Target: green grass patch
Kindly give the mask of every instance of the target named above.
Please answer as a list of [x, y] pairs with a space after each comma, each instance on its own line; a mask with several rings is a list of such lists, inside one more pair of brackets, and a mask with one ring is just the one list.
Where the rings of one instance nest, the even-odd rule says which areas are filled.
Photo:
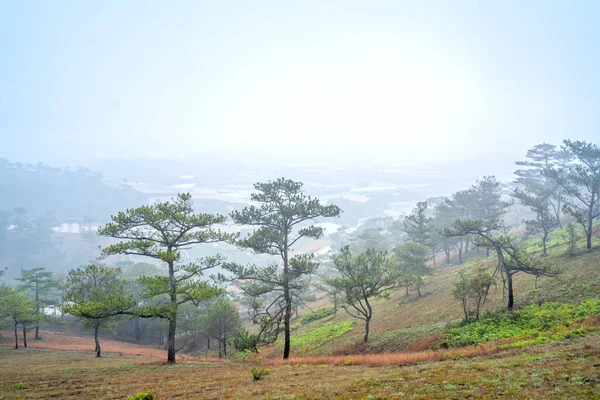
[[536, 305], [530, 305], [520, 310], [511, 312], [507, 311], [495, 311], [486, 313], [477, 321], [463, 323], [448, 330], [443, 335], [443, 339], [440, 344], [441, 347], [459, 347], [479, 344], [495, 340], [510, 339], [519, 339], [510, 345], [517, 348], [528, 344], [541, 343], [553, 340], [559, 340], [585, 333], [595, 328], [579, 326], [587, 317], [600, 317], [600, 300], [589, 300], [578, 304], [570, 304], [555, 302], [546, 303], [540, 306]]
[[306, 332], [291, 336], [291, 344], [294, 349], [298, 351], [309, 351], [317, 348], [332, 339], [340, 336], [351, 330], [352, 322], [342, 322], [338, 323], [327, 323]]

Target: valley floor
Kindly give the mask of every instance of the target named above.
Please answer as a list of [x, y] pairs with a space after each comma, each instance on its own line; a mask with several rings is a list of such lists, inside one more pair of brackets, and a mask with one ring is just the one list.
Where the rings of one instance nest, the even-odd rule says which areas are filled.
[[600, 333], [595, 332], [583, 337], [505, 351], [482, 357], [379, 367], [360, 365], [319, 364], [315, 365], [268, 365], [272, 372], [262, 381], [252, 381], [249, 371], [250, 362], [186, 359], [173, 366], [164, 365], [152, 354], [107, 353], [100, 359], [94, 358], [92, 351], [33, 348], [18, 350], [0, 346], [0, 399], [121, 399], [141, 391], [151, 391], [157, 395], [157, 399], [295, 399], [354, 399], [367, 398], [466, 399], [510, 398], [521, 399], [600, 399]]

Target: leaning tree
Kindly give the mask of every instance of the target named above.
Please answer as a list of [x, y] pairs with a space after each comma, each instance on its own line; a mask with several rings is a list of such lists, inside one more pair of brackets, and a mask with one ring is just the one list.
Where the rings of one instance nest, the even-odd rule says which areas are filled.
[[339, 274], [326, 280], [327, 284], [336, 288], [341, 292], [341, 301], [343, 309], [354, 318], [363, 320], [365, 325], [363, 339], [366, 344], [368, 340], [371, 320], [373, 315], [373, 310], [371, 302], [374, 298], [388, 295], [389, 291], [399, 285], [399, 275], [391, 260], [384, 251], [377, 251], [373, 249], [369, 249], [357, 256], [353, 256], [347, 245], [338, 254], [333, 257], [333, 263]]
[[218, 288], [199, 279], [204, 270], [220, 265], [224, 259], [220, 256], [209, 257], [192, 262], [181, 262], [181, 251], [194, 245], [219, 242], [232, 242], [236, 237], [216, 229], [212, 226], [226, 222], [225, 216], [194, 212], [191, 194], [180, 194], [169, 202], [159, 202], [149, 206], [144, 206], [122, 212], [112, 217], [112, 221], [97, 231], [101, 235], [124, 240], [104, 248], [101, 254], [103, 258], [112, 255], [134, 255], [152, 258], [166, 263], [168, 267], [168, 276], [141, 276], [138, 281], [143, 287], [141, 294], [148, 298], [154, 298], [156, 302], [138, 307], [136, 315], [146, 318], [163, 318], [169, 321], [168, 338], [168, 363], [175, 363], [177, 316], [178, 306], [188, 302], [198, 304], [202, 301], [212, 298], [221, 293]]
[[503, 224], [495, 220], [486, 221], [482, 220], [456, 220], [451, 228], [446, 228], [439, 232], [445, 236], [452, 237], [470, 235], [475, 237], [472, 242], [474, 246], [488, 249], [495, 252], [497, 256], [497, 267], [493, 275], [499, 274], [505, 284], [508, 294], [507, 309], [512, 309], [514, 305], [513, 275], [520, 272], [537, 276], [556, 276], [558, 272], [549, 267], [545, 260], [536, 257], [526, 252], [522, 245], [516, 244], [513, 239], [506, 233], [507, 231]]
[[306, 239], [320, 239], [324, 234], [324, 228], [309, 223], [321, 217], [337, 217], [340, 213], [339, 207], [332, 205], [322, 205], [319, 199], [308, 196], [304, 193], [302, 183], [282, 178], [264, 183], [257, 183], [253, 186], [258, 192], [251, 194], [251, 200], [258, 203], [231, 214], [232, 219], [238, 224], [258, 227], [253, 233], [239, 242], [240, 247], [251, 249], [255, 252], [276, 256], [281, 259], [282, 265], [274, 264], [265, 267], [228, 264], [223, 266], [237, 279], [248, 283], [242, 287], [252, 292], [253, 297], [270, 294], [272, 297], [262, 313], [256, 315], [261, 321], [261, 329], [268, 325], [267, 321], [284, 322], [284, 360], [290, 357], [290, 324], [293, 300], [298, 293], [306, 288], [302, 276], [314, 274], [319, 265], [314, 260], [312, 254], [292, 255], [293, 246]]

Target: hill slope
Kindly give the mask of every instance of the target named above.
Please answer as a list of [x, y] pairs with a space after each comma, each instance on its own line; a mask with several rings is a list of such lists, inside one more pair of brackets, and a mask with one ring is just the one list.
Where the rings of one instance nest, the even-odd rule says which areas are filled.
[[[423, 350], [433, 344], [450, 323], [459, 322], [463, 316], [460, 305], [452, 296], [453, 285], [460, 270], [486, 265], [492, 270], [496, 263], [495, 258], [474, 257], [461, 266], [439, 267], [434, 275], [426, 279], [423, 296], [419, 298], [412, 290], [407, 297], [403, 288], [396, 290], [389, 299], [378, 299], [373, 302], [374, 315], [371, 324], [369, 343], [362, 344], [363, 322], [352, 318], [342, 309], [336, 314], [304, 324], [300, 322], [302, 315], [311, 311], [307, 309], [291, 323], [297, 328], [292, 331], [292, 356], [305, 356], [362, 353], [380, 353]], [[580, 250], [575, 256], [566, 255], [567, 246], [556, 232], [554, 243], [549, 247], [548, 262], [558, 268], [562, 273], [556, 278], [541, 277], [537, 279], [533, 276], [520, 273], [515, 276], [516, 309], [532, 303], [551, 301], [572, 302], [600, 298], [600, 238], [595, 238], [596, 248], [591, 251]], [[485, 309], [503, 309], [506, 305], [501, 281], [492, 288]], [[276, 358], [282, 354], [280, 343], [263, 350], [265, 357]], [[329, 299], [323, 298], [309, 306], [314, 310], [329, 306]], [[539, 251], [535, 240], [528, 243], [531, 251]]]

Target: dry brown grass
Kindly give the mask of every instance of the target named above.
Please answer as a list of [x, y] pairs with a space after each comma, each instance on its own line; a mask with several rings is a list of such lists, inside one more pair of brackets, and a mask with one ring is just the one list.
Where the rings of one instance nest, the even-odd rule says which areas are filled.
[[[83, 336], [69, 335], [45, 331], [40, 331], [41, 340], [36, 340], [32, 337], [28, 338], [28, 347], [35, 348], [74, 351], [93, 351], [95, 346], [93, 337], [89, 336]], [[115, 353], [120, 355], [149, 357], [155, 359], [166, 359], [167, 352], [164, 350], [136, 344], [106, 339], [100, 339], [102, 353]], [[12, 332], [2, 332], [2, 336], [0, 340], [0, 346], [5, 347], [14, 347], [14, 337]], [[20, 346], [23, 346], [21, 341]], [[23, 339], [19, 337], [20, 341]]]
[[264, 362], [268, 365], [295, 365], [299, 364], [312, 365], [326, 364], [329, 365], [354, 365], [377, 366], [406, 365], [412, 364], [420, 362], [432, 361], [455, 360], [465, 358], [469, 358], [494, 354], [500, 351], [500, 345], [497, 343], [489, 343], [480, 345], [458, 349], [438, 350], [430, 350], [414, 352], [395, 353], [385, 354], [358, 354], [342, 356], [302, 357], [292, 358], [285, 360], [277, 360], [269, 359]]
[[[414, 365], [399, 366], [395, 365], [370, 366], [364, 365], [275, 365], [270, 367], [271, 373], [262, 381], [253, 381], [248, 370], [249, 362], [207, 362], [203, 360], [191, 360], [169, 366], [157, 365], [139, 365], [140, 361], [152, 363], [152, 358], [126, 356], [120, 357], [110, 352], [100, 359], [93, 357], [93, 352], [63, 351], [42, 349], [14, 350], [0, 347], [0, 399], [121, 399], [141, 391], [152, 391], [160, 399], [387, 399], [401, 397], [429, 400], [446, 399], [496, 399], [500, 398], [521, 399], [585, 399], [600, 398], [600, 380], [596, 365], [600, 356], [600, 337], [597, 331], [588, 336], [521, 349], [514, 349], [487, 356], [469, 358], [451, 359], [452, 352], [446, 352], [447, 360], [436, 362], [421, 361]], [[23, 389], [17, 387], [17, 382], [23, 382]], [[458, 358], [469, 354], [453, 354]]]

